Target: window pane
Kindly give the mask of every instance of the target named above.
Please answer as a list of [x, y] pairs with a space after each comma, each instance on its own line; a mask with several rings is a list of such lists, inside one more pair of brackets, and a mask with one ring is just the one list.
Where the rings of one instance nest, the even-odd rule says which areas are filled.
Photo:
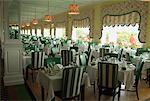
[[52, 28], [51, 31], [51, 37], [54, 38], [55, 36], [54, 32], [54, 28]]
[[35, 29], [32, 29], [32, 35], [35, 36], [36, 36], [35, 31]]
[[50, 37], [50, 29], [46, 28], [44, 28], [44, 37]]
[[77, 28], [73, 27], [72, 36], [72, 40], [76, 41], [79, 40], [84, 41], [82, 40], [88, 38], [90, 30], [89, 31], [89, 27], [85, 28]]
[[107, 27], [109, 26], [104, 27], [103, 25], [103, 28], [101, 42], [102, 45], [107, 44], [112, 44], [122, 46], [129, 47], [129, 46], [134, 48], [135, 47], [141, 47], [142, 45], [139, 41], [138, 36], [139, 32], [138, 28], [139, 30], [139, 24], [134, 25], [136, 26], [129, 25], [129, 26], [124, 25], [124, 26], [119, 25], [118, 27], [117, 25], [113, 27], [114, 26], [111, 26]]
[[65, 28], [56, 28], [56, 38], [63, 38], [64, 37], [66, 32], [65, 33]]
[[42, 36], [41, 31], [41, 29], [37, 29], [37, 36]]

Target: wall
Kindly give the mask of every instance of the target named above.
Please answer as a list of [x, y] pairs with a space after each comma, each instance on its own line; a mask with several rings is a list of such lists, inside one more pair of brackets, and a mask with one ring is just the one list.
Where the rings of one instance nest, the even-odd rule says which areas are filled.
[[0, 16], [0, 44], [2, 42], [3, 44], [4, 40], [3, 27], [3, 0], [0, 0], [0, 13], [1, 11]]
[[147, 27], [146, 34], [146, 44], [145, 42], [144, 47], [149, 48], [150, 48], [150, 1], [149, 3], [149, 7], [148, 10], [149, 8], [148, 12], [147, 16], [148, 16], [147, 26], [146, 29]]

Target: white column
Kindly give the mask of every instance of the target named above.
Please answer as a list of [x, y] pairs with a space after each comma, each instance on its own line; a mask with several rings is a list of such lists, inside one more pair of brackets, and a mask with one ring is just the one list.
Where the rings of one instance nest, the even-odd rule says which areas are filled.
[[[4, 46], [4, 65], [5, 69], [4, 76], [4, 85], [6, 86], [22, 84], [24, 83], [23, 75], [22, 70], [22, 52], [23, 46], [21, 42], [20, 43], [19, 39], [10, 39], [9, 36], [8, 25], [9, 27], [9, 18], [7, 18], [11, 15], [8, 14], [8, 10], [11, 10], [9, 9], [7, 4], [8, 4], [6, 0], [4, 3], [4, 19], [5, 17], [4, 26], [5, 39]], [[15, 11], [19, 13], [16, 13], [18, 17], [16, 17], [16, 21], [18, 22], [19, 25], [20, 20], [19, 22], [20, 18], [19, 19], [20, 15], [20, 12], [19, 14], [20, 10], [18, 6], [18, 9]], [[19, 4], [18, 5], [19, 7]]]
[[22, 46], [21, 42], [20, 42], [17, 40], [8, 40], [10, 41], [6, 41], [4, 45], [5, 45], [4, 50], [5, 54], [4, 52], [5, 56], [4, 54], [4, 64], [5, 68], [4, 79], [4, 85], [7, 86], [12, 85], [23, 84], [24, 82], [22, 70]]

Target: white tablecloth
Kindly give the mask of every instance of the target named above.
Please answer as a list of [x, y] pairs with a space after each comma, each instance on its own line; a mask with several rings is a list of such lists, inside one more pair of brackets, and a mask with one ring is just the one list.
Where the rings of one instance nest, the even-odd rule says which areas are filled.
[[25, 68], [30, 64], [31, 64], [31, 56], [23, 56], [23, 60], [22, 67]]
[[[146, 59], [145, 58], [144, 63], [142, 70], [145, 70], [150, 68], [150, 59]], [[133, 58], [132, 61], [134, 64], [138, 65], [138, 64], [140, 60], [140, 56], [137, 56]]]
[[[55, 75], [53, 76], [48, 75], [48, 74], [43, 71], [39, 71], [37, 77], [36, 81], [39, 82], [42, 87], [43, 85], [43, 87], [47, 92], [48, 90], [47, 94], [48, 93], [47, 97], [45, 99], [46, 101], [50, 101], [55, 97], [54, 92], [55, 91], [60, 91], [61, 89], [62, 75], [62, 71], [61, 71]], [[82, 80], [82, 84], [85, 84], [86, 87], [90, 86], [90, 83], [88, 75], [85, 73], [84, 72]]]
[[[122, 70], [119, 64], [118, 78], [119, 80], [123, 81], [126, 87], [126, 90], [130, 90], [130, 89], [132, 86], [134, 82], [134, 74], [135, 66], [133, 65], [127, 65], [127, 66], [126, 70]], [[95, 66], [92, 66], [88, 68], [87, 69], [88, 74], [91, 81], [91, 82], [95, 80], [96, 81], [97, 81], [98, 69], [97, 63], [98, 64], [97, 62]]]

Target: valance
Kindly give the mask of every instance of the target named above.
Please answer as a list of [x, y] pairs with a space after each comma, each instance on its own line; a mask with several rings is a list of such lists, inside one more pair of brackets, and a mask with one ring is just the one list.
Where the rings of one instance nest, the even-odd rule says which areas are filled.
[[108, 15], [104, 16], [103, 21], [103, 26], [108, 26], [123, 25], [130, 25], [130, 24], [134, 26], [135, 24], [140, 23], [140, 14], [137, 12], [131, 12], [131, 13], [120, 15]]
[[[148, 16], [148, 3], [146, 2], [136, 1], [132, 1], [133, 0], [129, 1], [125, 1], [118, 4], [115, 4], [108, 7], [104, 8], [100, 11], [102, 15], [101, 18], [103, 22], [103, 23], [106, 27], [107, 24], [109, 26], [111, 24], [113, 25], [117, 23], [118, 22], [120, 23], [118, 24], [123, 24], [123, 23], [127, 25], [129, 24], [133, 24], [133, 25], [138, 22], [139, 24], [139, 28], [140, 32], [138, 36], [139, 37], [139, 41], [141, 42], [145, 42], [146, 34], [147, 18], [148, 20], [147, 14]], [[110, 16], [111, 15], [125, 15], [123, 16], [116, 16], [120, 18], [118, 18]], [[138, 17], [140, 14], [140, 18]], [[105, 18], [105, 20], [102, 19]], [[103, 24], [101, 27], [102, 28]], [[132, 12], [134, 13], [131, 13]]]
[[73, 27], [80, 27], [81, 28], [90, 27], [90, 19], [88, 18], [83, 18], [85, 19], [78, 20], [74, 20], [73, 23]]

